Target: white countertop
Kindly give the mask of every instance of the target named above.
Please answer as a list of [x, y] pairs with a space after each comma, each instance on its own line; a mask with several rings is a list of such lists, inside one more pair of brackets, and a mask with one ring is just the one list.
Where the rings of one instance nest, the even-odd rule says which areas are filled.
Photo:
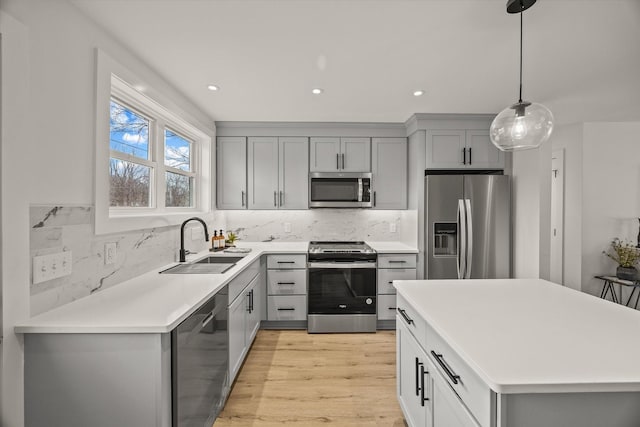
[[[171, 264], [126, 281], [97, 293], [36, 316], [15, 326], [15, 332], [20, 333], [164, 333], [169, 332], [183, 321], [190, 314], [242, 271], [245, 267], [264, 254], [291, 253], [308, 253], [308, 242], [243, 243], [239, 246], [253, 249], [230, 270], [223, 274], [160, 274], [158, 272], [177, 264]], [[187, 261], [196, 260], [209, 254], [209, 250], [197, 254], [187, 255]]]
[[[228, 283], [257, 258], [265, 254], [290, 253], [308, 253], [308, 242], [239, 242], [238, 247], [248, 247], [253, 249], [230, 270], [223, 274], [158, 274], [158, 272], [175, 265], [175, 262], [121, 283], [97, 293], [49, 311], [17, 324], [14, 329], [16, 333], [165, 333], [170, 331], [182, 322], [186, 317]], [[380, 253], [417, 253], [417, 250], [399, 242], [366, 242]], [[207, 250], [200, 253], [187, 256], [187, 261], [193, 261], [210, 254]]]
[[406, 253], [417, 254], [418, 252], [417, 248], [408, 245], [400, 242], [388, 242], [390, 241], [382, 242], [375, 242], [367, 241], [366, 243], [373, 248], [376, 252], [380, 254], [393, 253]]
[[394, 285], [413, 307], [479, 375], [497, 393], [516, 393], [620, 391], [640, 391], [640, 341], [637, 336], [640, 329], [640, 312], [599, 298], [539, 279], [508, 279], [502, 280], [451, 280], [395, 281]]

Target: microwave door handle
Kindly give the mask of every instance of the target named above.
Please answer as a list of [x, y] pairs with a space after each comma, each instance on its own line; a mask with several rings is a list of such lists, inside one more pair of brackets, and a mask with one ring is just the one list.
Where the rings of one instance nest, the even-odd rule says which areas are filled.
[[363, 198], [363, 180], [364, 179], [360, 178], [358, 180], [358, 201], [361, 202], [362, 202]]
[[462, 279], [465, 277], [466, 267], [466, 227], [465, 208], [463, 200], [458, 200], [457, 220], [458, 232], [458, 243], [457, 266], [457, 271], [458, 279]]

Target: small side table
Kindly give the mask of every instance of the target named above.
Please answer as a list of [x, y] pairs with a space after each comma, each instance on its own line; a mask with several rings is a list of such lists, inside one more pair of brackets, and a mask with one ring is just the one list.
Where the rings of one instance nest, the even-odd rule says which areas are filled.
[[[630, 304], [635, 294], [635, 300], [634, 309], [637, 309], [640, 298], [640, 283], [637, 279], [636, 281], [623, 280], [613, 276], [598, 275], [594, 277], [603, 281], [604, 283], [600, 297], [606, 300], [607, 294], [611, 293], [611, 298], [614, 303], [622, 303], [622, 286], [632, 287], [631, 293], [628, 298], [625, 305], [631, 308]], [[619, 298], [616, 292], [614, 286], [614, 284], [618, 284], [620, 296]]]

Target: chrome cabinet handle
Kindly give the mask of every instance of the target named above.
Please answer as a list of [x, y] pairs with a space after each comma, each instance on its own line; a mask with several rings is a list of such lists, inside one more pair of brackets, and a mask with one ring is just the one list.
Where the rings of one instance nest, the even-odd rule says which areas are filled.
[[397, 310], [404, 319], [409, 325], [414, 323], [413, 319], [410, 318], [406, 313], [406, 311], [400, 308], [397, 309]]
[[213, 309], [202, 322], [202, 326], [203, 328], [209, 323], [213, 320], [214, 316], [214, 314]]
[[431, 353], [435, 358], [438, 363], [443, 369], [454, 384], [458, 384], [459, 382], [460, 376], [456, 374], [449, 367], [444, 360], [443, 354], [439, 354], [432, 350], [431, 349]]

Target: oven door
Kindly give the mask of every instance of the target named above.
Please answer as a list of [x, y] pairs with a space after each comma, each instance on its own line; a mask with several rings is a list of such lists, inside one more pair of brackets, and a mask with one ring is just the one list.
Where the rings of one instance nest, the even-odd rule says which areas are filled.
[[308, 314], [376, 314], [376, 262], [310, 262], [308, 272], [309, 276], [308, 287]]

